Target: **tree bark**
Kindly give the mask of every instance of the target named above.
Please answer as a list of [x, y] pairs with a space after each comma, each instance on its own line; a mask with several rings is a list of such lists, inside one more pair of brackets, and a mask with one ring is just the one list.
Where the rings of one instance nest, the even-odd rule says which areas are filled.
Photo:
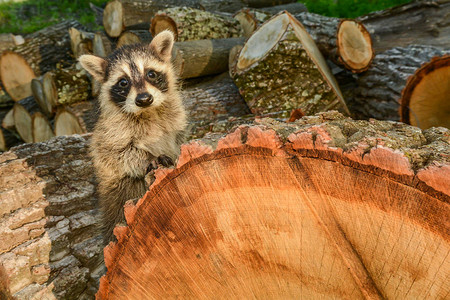
[[243, 35], [242, 29], [238, 21], [231, 17], [223, 14], [219, 14], [186, 7], [172, 7], [157, 12], [152, 19], [150, 30], [153, 37], [161, 31], [168, 29], [175, 33], [176, 40], [179, 41], [210, 39], [237, 38]]
[[98, 277], [102, 275], [104, 268], [99, 262], [102, 255], [101, 240], [96, 229], [97, 212], [96, 208], [95, 181], [93, 169], [88, 153], [88, 136], [83, 136], [57, 137], [45, 143], [24, 144], [0, 155], [0, 261], [7, 284], [7, 289], [15, 299], [92, 299], [97, 287]]
[[358, 18], [364, 25], [371, 34], [376, 52], [382, 52], [395, 47], [405, 47], [412, 44], [418, 44], [438, 47], [444, 49], [450, 49], [450, 22], [448, 22], [448, 17], [450, 13], [450, 0], [438, 0], [436, 1], [417, 1], [385, 10], [372, 13]]
[[209, 132], [225, 132], [229, 129], [237, 124], [251, 122], [251, 116], [244, 118], [243, 117], [250, 114], [250, 111], [240, 95], [238, 90], [231, 79], [228, 74], [221, 74], [206, 82], [201, 83], [188, 88], [183, 91], [183, 98], [186, 109], [189, 113], [189, 139], [202, 137]]
[[[353, 121], [336, 112], [327, 112], [288, 124], [267, 119], [254, 126], [244, 126], [220, 139], [212, 137], [183, 145], [177, 167], [170, 169], [157, 169], [155, 181], [147, 194], [134, 205], [130, 203], [124, 207], [128, 226], [117, 226], [114, 231], [118, 241], [107, 246], [104, 251], [108, 272], [101, 280], [97, 299], [187, 298], [267, 298], [307, 298], [332, 297], [353, 299], [434, 298], [445, 297], [448, 291], [446, 260], [450, 247], [448, 240], [449, 225], [446, 221], [450, 213], [450, 158], [449, 131], [443, 128], [422, 131], [414, 127], [399, 123], [376, 121]], [[420, 274], [420, 280], [412, 274]]]
[[325, 61], [314, 42], [295, 18], [287, 12], [275, 16], [254, 32], [240, 52], [237, 63], [230, 70], [231, 75], [250, 109], [254, 114], [284, 118], [289, 118], [291, 111], [299, 108], [308, 115], [332, 109], [339, 109], [348, 113], [346, 106], [338, 86]]
[[219, 74], [228, 71], [228, 59], [230, 50], [235, 46], [244, 44], [244, 38], [229, 38], [227, 39], [195, 40], [195, 41], [176, 42], [173, 49], [172, 58], [175, 67], [178, 71], [179, 77], [184, 79]]
[[406, 85], [407, 79], [417, 71], [421, 65], [429, 61], [436, 56], [441, 56], [446, 53], [438, 48], [427, 46], [412, 45], [407, 47], [399, 47], [391, 49], [377, 55], [374, 60], [369, 70], [358, 77], [357, 82], [358, 87], [353, 90], [354, 94], [348, 101], [350, 109], [357, 118], [373, 118], [385, 120], [400, 120], [399, 112], [399, 108], [401, 100], [401, 93]]

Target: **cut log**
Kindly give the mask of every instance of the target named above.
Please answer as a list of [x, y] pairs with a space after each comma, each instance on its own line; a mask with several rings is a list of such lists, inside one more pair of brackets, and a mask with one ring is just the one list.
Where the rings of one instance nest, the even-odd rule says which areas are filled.
[[14, 35], [10, 33], [4, 33], [0, 34], [0, 53], [4, 51], [24, 43], [25, 42], [24, 38], [20, 35]]
[[[68, 20], [45, 28], [27, 36], [27, 39], [25, 43], [12, 49], [12, 51], [22, 56], [27, 62], [36, 75], [39, 76], [55, 68], [56, 64], [60, 62], [72, 62], [73, 58], [70, 54], [70, 37], [68, 31], [72, 27], [80, 30], [84, 30], [84, 28], [79, 22], [72, 20]], [[2, 78], [6, 74], [2, 74]]]
[[375, 12], [358, 18], [366, 27], [371, 34], [376, 52], [382, 52], [395, 47], [405, 47], [412, 44], [419, 44], [433, 46], [445, 49], [450, 49], [450, 23], [448, 19], [450, 12], [450, 1], [446, 0], [439, 0], [435, 1], [417, 1], [399, 6], [380, 11]]
[[335, 79], [315, 43], [298, 20], [288, 13], [283, 13], [275, 16], [254, 32], [241, 51], [236, 64], [230, 71], [231, 75], [252, 112], [257, 115], [275, 116], [282, 118], [289, 118], [291, 111], [299, 108], [308, 115], [336, 108], [348, 114], [347, 108]]
[[113, 47], [112, 43], [108, 38], [107, 36], [100, 32], [96, 32], [94, 36], [93, 43], [93, 54], [101, 57], [105, 57], [112, 53]]
[[413, 75], [409, 77], [402, 92], [400, 100], [400, 115], [401, 121], [425, 129], [432, 127], [437, 127], [441, 126], [450, 128], [450, 54], [439, 57], [435, 57], [416, 71]]
[[33, 70], [24, 58], [24, 57], [14, 52], [9, 51], [5, 51], [1, 54], [0, 61], [0, 75], [2, 82], [2, 84], [7, 92], [11, 97], [14, 101], [18, 101], [24, 98], [28, 97], [32, 95], [30, 81], [36, 77], [36, 76]]
[[73, 28], [69, 28], [70, 44], [73, 55], [74, 54], [75, 58], [77, 58], [84, 54], [88, 54], [93, 52], [93, 45], [94, 33], [78, 30], [77, 28], [71, 27]]
[[13, 106], [14, 102], [14, 101], [9, 94], [5, 91], [0, 82], [0, 108], [6, 107], [10, 107]]
[[31, 95], [31, 80], [37, 76], [39, 76], [54, 68], [59, 61], [68, 62], [73, 60], [70, 54], [70, 37], [68, 31], [71, 27], [79, 29], [83, 29], [82, 25], [76, 21], [65, 21], [58, 24], [45, 28], [27, 36], [26, 42], [2, 54], [0, 62], [0, 76], [2, 79], [2, 83], [5, 89], [12, 98], [16, 101], [20, 100]]
[[101, 240], [96, 229], [97, 216], [94, 172], [88, 151], [88, 136], [72, 136], [70, 137], [58, 137], [43, 143], [24, 144], [0, 155], [0, 265], [7, 283], [7, 288], [15, 299], [93, 299], [98, 283], [98, 278], [103, 272], [103, 267], [100, 263], [102, 254]]
[[[225, 132], [233, 127], [239, 120], [235, 120], [251, 113], [238, 91], [228, 74], [221, 74], [208, 81], [186, 88], [183, 92], [183, 97], [185, 106], [189, 114], [190, 139], [202, 137], [209, 132]], [[252, 122], [244, 118], [241, 123]]]
[[52, 128], [47, 118], [41, 112], [37, 112], [33, 114], [32, 119], [32, 132], [33, 142], [41, 142], [46, 141], [54, 137], [55, 135], [53, 132]]
[[158, 11], [165, 8], [176, 6], [188, 6], [200, 8], [198, 1], [192, 0], [170, 0], [166, 1], [142, 0], [115, 0], [107, 3], [107, 4], [103, 12], [103, 25], [106, 32], [110, 37], [119, 37], [123, 30], [128, 29], [141, 29], [148, 30], [150, 25], [150, 18]]
[[176, 42], [173, 49], [172, 58], [174, 64], [179, 73], [179, 77], [184, 79], [204, 76], [218, 74], [228, 71], [228, 59], [230, 50], [235, 46], [244, 44], [244, 38], [229, 38], [227, 39], [197, 40], [193, 41]]
[[124, 207], [128, 226], [117, 226], [114, 231], [119, 242], [109, 244], [104, 251], [108, 272], [101, 280], [97, 299], [187, 298], [192, 299], [297, 299], [301, 298], [380, 299], [408, 298], [427, 299], [445, 298], [449, 290], [448, 274], [450, 198], [450, 158], [449, 131], [442, 128], [425, 131], [401, 123], [374, 121], [352, 121], [335, 112], [328, 112], [288, 124], [265, 119], [255, 126], [243, 126], [221, 139], [206, 139], [183, 145], [176, 169], [156, 169], [156, 179], [147, 194], [134, 205], [130, 203]]
[[13, 109], [10, 109], [5, 115], [2, 120], [2, 127], [6, 129], [10, 130], [14, 129], [15, 125], [14, 124], [14, 120]]
[[91, 102], [87, 101], [88, 102], [82, 102], [69, 106], [59, 107], [55, 118], [55, 132], [56, 136], [69, 135], [76, 134], [80, 134], [88, 132], [92, 132], [98, 117], [97, 112], [94, 108], [94, 106]]
[[39, 112], [39, 107], [33, 96], [21, 100], [14, 104], [13, 111], [14, 124], [15, 128], [22, 140], [29, 144], [33, 142], [32, 126], [33, 127], [32, 117], [35, 113]]
[[152, 39], [152, 37], [149, 31], [147, 30], [130, 30], [123, 32], [118, 39], [117, 43], [117, 47], [120, 47], [124, 45], [127, 45], [139, 43], [150, 43]]
[[[374, 60], [369, 70], [359, 76], [357, 82], [358, 86], [354, 91], [354, 97], [347, 99], [351, 110], [357, 118], [373, 118], [400, 121], [399, 110], [401, 99], [401, 93], [406, 85], [407, 79], [415, 73], [423, 64], [431, 61], [434, 56], [443, 56], [445, 52], [435, 47], [412, 45], [404, 48], [400, 47], [391, 49], [377, 55]], [[439, 107], [432, 108], [436, 112], [442, 108], [443, 115], [448, 108], [448, 95], [448, 91], [445, 90], [448, 85], [449, 79], [448, 75], [439, 79], [436, 86], [431, 87], [428, 93], [430, 103], [436, 102]], [[410, 114], [416, 114], [413, 107]], [[444, 93], [437, 97], [438, 92]], [[405, 106], [410, 104], [406, 104], [409, 100], [405, 100]], [[442, 83], [443, 89], [438, 88]], [[424, 100], [418, 100], [423, 103]], [[445, 105], [440, 108], [439, 105]], [[425, 92], [420, 95], [424, 96]], [[430, 104], [422, 104], [427, 106]], [[416, 113], [420, 114], [420, 110]]]
[[184, 7], [175, 7], [158, 11], [152, 19], [150, 30], [153, 37], [161, 31], [168, 29], [175, 33], [176, 39], [178, 41], [182, 41], [208, 39], [218, 39], [238, 37], [243, 36], [243, 32], [239, 22], [230, 16], [208, 12], [196, 9]]
[[52, 117], [54, 113], [51, 105], [47, 100], [44, 93], [43, 85], [41, 80], [36, 78], [31, 80], [31, 86], [32, 94], [40, 109], [47, 117]]

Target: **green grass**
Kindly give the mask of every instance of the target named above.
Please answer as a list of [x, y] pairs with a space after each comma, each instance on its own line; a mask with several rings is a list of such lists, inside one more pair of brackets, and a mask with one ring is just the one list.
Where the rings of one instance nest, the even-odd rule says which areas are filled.
[[43, 0], [29, 0], [21, 2], [10, 2], [0, 3], [0, 33], [5, 33], [24, 34], [36, 31], [45, 27], [59, 22], [65, 19], [76, 19], [89, 28], [96, 29], [95, 17], [89, 6], [89, 2], [99, 6], [103, 4], [106, 0]]
[[301, 0], [298, 2], [304, 3], [307, 7], [309, 11], [315, 13], [327, 16], [343, 18], [353, 18], [375, 11], [380, 10], [399, 5], [413, 1], [411, 0]]

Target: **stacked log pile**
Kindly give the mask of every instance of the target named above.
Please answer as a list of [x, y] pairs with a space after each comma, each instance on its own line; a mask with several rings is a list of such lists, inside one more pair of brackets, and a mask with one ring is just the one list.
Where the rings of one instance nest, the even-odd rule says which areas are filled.
[[[101, 262], [101, 239], [95, 231], [96, 209], [95, 182], [87, 151], [89, 135], [76, 135], [92, 132], [96, 121], [98, 84], [81, 69], [75, 60], [85, 52], [105, 57], [123, 45], [150, 42], [155, 34], [168, 28], [178, 36], [171, 57], [180, 78], [185, 105], [190, 117], [188, 139], [202, 139], [184, 146], [176, 169], [157, 169], [150, 193], [136, 205], [126, 206], [128, 226], [115, 228], [118, 243], [105, 248], [109, 272], [97, 297], [104, 299], [126, 295], [126, 299], [142, 299], [143, 295], [196, 298], [231, 295], [241, 298], [265, 296], [295, 297], [299, 295], [339, 297], [409, 298], [445, 297], [443, 258], [448, 251], [448, 228], [438, 220], [448, 218], [450, 133], [440, 126], [450, 127], [450, 47], [447, 36], [450, 0], [416, 2], [348, 21], [309, 13], [304, 6], [293, 1], [211, 0], [173, 0], [167, 1], [109, 0], [104, 10], [96, 8], [98, 20], [102, 21], [105, 31], [91, 32], [75, 21], [67, 21], [25, 37], [23, 44], [7, 42], [0, 55], [0, 152], [23, 142], [28, 142], [0, 155], [0, 245], [0, 288], [13, 298], [52, 297], [74, 299], [92, 299], [104, 267]], [[427, 261], [435, 267], [418, 279], [402, 271], [412, 266], [411, 273], [422, 274], [422, 264], [407, 240], [423, 243]], [[321, 237], [326, 274], [307, 263], [318, 259], [312, 249], [310, 229]], [[278, 235], [296, 244], [292, 253], [277, 253], [285, 246], [271, 246]], [[425, 31], [407, 30], [417, 18], [430, 20]], [[280, 210], [273, 203], [286, 208], [286, 223], [267, 212]], [[357, 220], [367, 234], [363, 240], [347, 220]], [[247, 294], [235, 294], [242, 282], [248, 283]], [[299, 250], [304, 256], [300, 265], [291, 265]], [[348, 286], [340, 286], [334, 273], [347, 278]], [[365, 119], [373, 118], [391, 121], [352, 121], [348, 116]], [[418, 232], [419, 237], [403, 233], [404, 222], [411, 232]], [[377, 248], [376, 244], [387, 244], [395, 252]], [[233, 272], [237, 270], [254, 270], [247, 276]], [[405, 241], [405, 247], [397, 248], [393, 240]], [[409, 253], [403, 262], [395, 259], [402, 253]], [[385, 271], [380, 262], [393, 261]], [[233, 242], [236, 237], [243, 238], [241, 247]], [[427, 130], [423, 130], [393, 121], [401, 121]], [[239, 236], [238, 228], [251, 230]], [[318, 285], [306, 286], [312, 277]], [[434, 282], [434, 289], [422, 282]], [[246, 210], [253, 215], [235, 214]], [[274, 278], [261, 271], [269, 269]], [[276, 227], [277, 234], [265, 229]], [[419, 210], [427, 210], [423, 219]], [[190, 283], [202, 282], [201, 288]], [[204, 246], [188, 248], [188, 244]]]

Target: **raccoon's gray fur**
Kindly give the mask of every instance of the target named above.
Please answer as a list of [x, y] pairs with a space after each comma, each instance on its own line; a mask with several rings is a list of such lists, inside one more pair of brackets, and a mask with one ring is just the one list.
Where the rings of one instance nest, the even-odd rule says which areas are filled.
[[134, 45], [122, 47], [105, 59], [92, 55], [84, 55], [79, 58], [81, 64], [101, 85], [99, 96], [100, 116], [92, 137], [91, 154], [99, 183], [100, 209], [102, 213], [101, 224], [105, 242], [113, 240], [113, 227], [124, 219], [123, 206], [127, 200], [142, 197], [147, 189], [144, 178], [150, 164], [159, 158], [169, 158], [174, 161], [178, 157], [182, 137], [186, 124], [186, 116], [179, 90], [176, 76], [170, 61], [174, 38], [169, 30], [156, 35], [150, 45]]

